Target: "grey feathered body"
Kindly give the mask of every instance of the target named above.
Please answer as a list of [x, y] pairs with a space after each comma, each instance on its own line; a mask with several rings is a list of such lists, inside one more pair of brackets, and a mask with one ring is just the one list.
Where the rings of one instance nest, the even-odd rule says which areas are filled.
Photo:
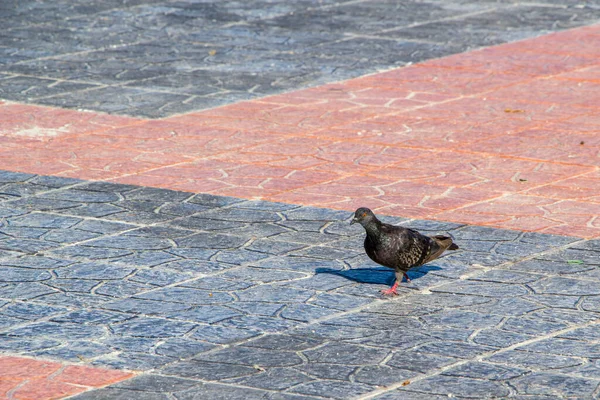
[[423, 235], [416, 231], [411, 229], [382, 223], [379, 220], [375, 219], [365, 226], [367, 234], [364, 244], [367, 255], [375, 262], [381, 265], [394, 269], [399, 272], [405, 273], [411, 268], [422, 265], [437, 258], [447, 249], [458, 249], [450, 237], [442, 236], [435, 236], [431, 237]]

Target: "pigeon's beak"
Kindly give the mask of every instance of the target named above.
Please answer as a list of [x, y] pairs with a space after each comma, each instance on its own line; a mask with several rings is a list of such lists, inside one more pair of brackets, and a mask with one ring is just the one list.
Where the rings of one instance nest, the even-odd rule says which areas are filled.
[[358, 222], [358, 221], [355, 216], [351, 221], [350, 224], [351, 225]]

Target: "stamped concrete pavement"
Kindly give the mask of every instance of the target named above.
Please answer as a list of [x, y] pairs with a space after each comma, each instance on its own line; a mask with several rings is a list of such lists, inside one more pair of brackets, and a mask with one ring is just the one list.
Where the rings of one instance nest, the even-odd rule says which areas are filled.
[[[28, 1], [5, 1], [0, 7], [0, 190], [0, 398], [41, 400], [71, 397], [82, 399], [287, 399], [596, 398], [600, 396], [599, 309], [600, 171], [598, 165], [597, 73], [600, 7], [596, 1], [570, 2], [328, 0], [224, 2], [204, 1]], [[377, 291], [390, 283], [393, 273], [370, 262], [362, 252], [362, 229], [347, 225], [353, 207], [370, 205], [387, 221], [407, 225], [428, 233], [450, 233], [462, 249], [414, 271], [396, 299], [382, 299]]]
[[428, 233], [449, 232], [462, 248], [436, 262], [411, 271], [412, 284], [403, 283], [399, 298], [382, 299], [377, 291], [394, 280], [392, 271], [370, 263], [361, 249], [362, 229], [348, 224], [351, 213], [311, 207], [19, 173], [3, 172], [0, 176], [2, 227], [0, 231], [0, 295], [2, 299], [0, 345], [11, 354], [61, 360], [112, 369], [139, 371], [135, 378], [79, 395], [77, 399], [161, 399], [222, 398], [270, 399], [365, 398], [389, 399], [449, 397], [472, 398], [519, 396], [591, 398], [598, 395], [599, 377], [597, 338], [600, 306], [599, 241], [430, 221], [385, 218]]

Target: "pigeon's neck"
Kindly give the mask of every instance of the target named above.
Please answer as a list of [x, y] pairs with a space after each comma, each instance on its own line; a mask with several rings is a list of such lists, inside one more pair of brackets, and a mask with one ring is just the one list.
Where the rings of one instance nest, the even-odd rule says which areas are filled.
[[374, 219], [363, 226], [366, 231], [367, 235], [373, 238], [374, 238], [378, 237], [381, 231], [381, 223], [378, 219]]

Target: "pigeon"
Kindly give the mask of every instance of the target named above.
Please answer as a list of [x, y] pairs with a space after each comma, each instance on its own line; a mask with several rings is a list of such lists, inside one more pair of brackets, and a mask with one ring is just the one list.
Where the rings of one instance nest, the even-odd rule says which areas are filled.
[[366, 231], [366, 237], [364, 243], [365, 250], [370, 259], [383, 266], [394, 269], [396, 278], [392, 288], [381, 291], [385, 295], [398, 295], [396, 290], [403, 277], [410, 283], [410, 279], [406, 272], [410, 269], [427, 263], [437, 258], [446, 250], [455, 250], [459, 248], [453, 241], [451, 237], [439, 235], [429, 237], [409, 228], [382, 223], [370, 209], [362, 207], [356, 210], [351, 224], [360, 223]]

